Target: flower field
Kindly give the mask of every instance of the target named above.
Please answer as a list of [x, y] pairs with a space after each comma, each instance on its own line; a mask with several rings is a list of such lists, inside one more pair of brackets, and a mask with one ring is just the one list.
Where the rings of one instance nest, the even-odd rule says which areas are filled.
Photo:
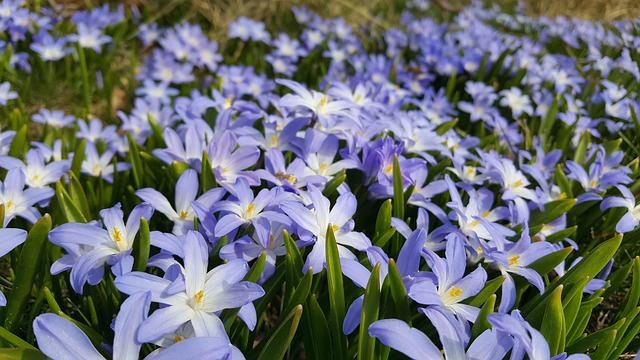
[[234, 18], [220, 39], [196, 19], [168, 19], [144, 6], [99, 6], [70, 12], [39, 1], [5, 0], [0, 3], [0, 301], [0, 359], [397, 359], [491, 360], [496, 359], [632, 359], [640, 344], [640, 20], [596, 22], [563, 17], [530, 17], [518, 6], [513, 13], [476, 2], [443, 18], [423, 1], [409, 2], [396, 27], [375, 18], [355, 26], [342, 18], [324, 18], [301, 5], [285, 12], [286, 28], [245, 17]]

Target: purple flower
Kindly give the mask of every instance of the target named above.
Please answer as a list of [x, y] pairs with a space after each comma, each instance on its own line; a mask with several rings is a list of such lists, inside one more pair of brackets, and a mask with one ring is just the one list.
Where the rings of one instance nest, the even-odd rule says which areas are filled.
[[636, 205], [635, 197], [627, 187], [621, 185], [617, 186], [623, 197], [617, 197], [613, 196], [605, 198], [600, 205], [600, 209], [603, 210], [615, 207], [627, 208], [627, 212], [621, 218], [616, 225], [616, 231], [622, 233], [630, 232], [636, 228], [640, 222], [640, 204]]
[[62, 58], [72, 50], [68, 48], [66, 46], [68, 40], [64, 37], [56, 39], [51, 36], [50, 34], [43, 30], [36, 36], [35, 41], [29, 46], [32, 50], [39, 54], [43, 61], [56, 61]]
[[353, 103], [342, 100], [331, 101], [326, 95], [313, 90], [309, 91], [299, 83], [290, 80], [278, 79], [276, 82], [293, 90], [295, 94], [288, 94], [281, 98], [279, 103], [281, 107], [296, 109], [306, 109], [319, 121], [321, 125], [327, 128], [332, 126], [337, 122], [336, 117], [342, 116], [350, 117], [349, 109], [355, 106]]
[[94, 25], [88, 25], [80, 22], [77, 26], [77, 35], [70, 35], [68, 40], [78, 42], [82, 48], [88, 48], [93, 49], [96, 53], [101, 53], [101, 46], [111, 41], [111, 37], [102, 34], [102, 29], [95, 27], [91, 27]]
[[495, 228], [492, 224], [481, 218], [476, 218], [483, 224], [493, 237], [493, 242], [496, 246], [496, 250], [484, 248], [492, 267], [498, 270], [505, 276], [505, 280], [502, 286], [502, 298], [499, 309], [500, 312], [505, 313], [511, 309], [515, 301], [516, 295], [516, 289], [514, 280], [509, 273], [513, 273], [523, 277], [538, 289], [540, 293], [544, 292], [544, 282], [539, 273], [534, 270], [526, 267], [536, 260], [554, 251], [553, 245], [546, 242], [538, 242], [532, 243], [529, 234], [528, 226], [525, 224], [524, 228], [518, 241], [513, 243], [507, 241]]
[[222, 320], [215, 314], [224, 309], [241, 307], [264, 295], [264, 291], [259, 285], [245, 281], [241, 281], [250, 268], [243, 260], [232, 260], [207, 272], [207, 267], [209, 254], [207, 245], [203, 237], [197, 232], [189, 231], [184, 240], [184, 268], [180, 268], [180, 274], [171, 280], [140, 272], [132, 272], [116, 278], [115, 283], [119, 290], [127, 294], [151, 291], [151, 301], [167, 305], [152, 313], [140, 326], [137, 337], [140, 342], [153, 342], [174, 331], [187, 322], [191, 323], [197, 336], [227, 337]]
[[215, 228], [215, 236], [220, 237], [226, 235], [235, 230], [239, 227], [250, 222], [255, 223], [258, 219], [263, 218], [287, 224], [291, 221], [283, 214], [265, 209], [274, 202], [275, 194], [275, 190], [262, 189], [255, 198], [248, 182], [245, 178], [237, 178], [235, 185], [228, 185], [229, 190], [234, 196], [235, 200], [227, 200], [219, 202], [212, 207], [212, 212], [222, 211], [223, 215], [219, 219]]
[[18, 159], [7, 156], [0, 156], [0, 167], [7, 169], [20, 168], [24, 174], [27, 186], [34, 188], [43, 188], [59, 180], [69, 169], [71, 164], [69, 160], [54, 161], [45, 166], [45, 159], [42, 151], [36, 148], [28, 151], [25, 157], [27, 165]]
[[294, 191], [306, 187], [308, 183], [317, 184], [324, 183], [326, 180], [324, 176], [317, 175], [306, 165], [302, 159], [298, 158], [294, 159], [288, 166], [285, 166], [285, 161], [284, 156], [280, 150], [274, 148], [269, 150], [264, 154], [265, 164], [265, 169], [260, 169], [256, 170], [256, 175], [265, 180], [277, 186], [283, 186]]
[[286, 225], [276, 222], [271, 222], [265, 218], [258, 218], [253, 224], [255, 228], [254, 234], [250, 237], [246, 235], [230, 244], [229, 244], [220, 249], [219, 257], [225, 260], [241, 259], [248, 262], [258, 257], [263, 253], [266, 253], [266, 261], [264, 269], [260, 276], [258, 283], [261, 284], [267, 280], [275, 273], [276, 265], [276, 257], [286, 255], [286, 249], [284, 245], [284, 236], [283, 232], [286, 228]]
[[[25, 241], [27, 236], [27, 232], [21, 229], [7, 228], [0, 228], [0, 238], [2, 239], [0, 242], [0, 258], [12, 251], [16, 247], [21, 244]], [[4, 294], [0, 291], [0, 306], [5, 306], [7, 302]]]
[[487, 277], [485, 270], [480, 266], [468, 275], [464, 276], [466, 265], [466, 253], [462, 239], [455, 233], [447, 236], [446, 249], [446, 258], [442, 259], [429, 249], [424, 249], [423, 252], [428, 264], [433, 271], [437, 278], [437, 284], [427, 281], [418, 282], [411, 287], [408, 296], [420, 304], [438, 306], [455, 314], [471, 322], [475, 322], [480, 309], [459, 302], [478, 293], [483, 287]]
[[258, 148], [253, 146], [242, 146], [236, 148], [237, 142], [235, 135], [230, 131], [225, 131], [218, 140], [209, 144], [208, 153], [210, 161], [216, 180], [220, 184], [234, 184], [239, 177], [246, 179], [250, 185], [258, 185], [260, 181], [258, 177], [253, 172], [244, 170], [256, 164], [260, 156], [260, 152]]
[[29, 188], [24, 191], [25, 183], [25, 177], [21, 168], [13, 168], [7, 172], [4, 182], [0, 182], [0, 203], [4, 204], [4, 210], [5, 210], [3, 227], [6, 227], [9, 222], [16, 216], [21, 217], [34, 224], [40, 217], [40, 213], [33, 205], [49, 199], [56, 193], [50, 187], [36, 188]]
[[87, 175], [97, 177], [101, 177], [106, 181], [110, 183], [113, 182], [113, 175], [114, 171], [124, 171], [130, 169], [131, 165], [125, 162], [119, 162], [114, 165], [112, 161], [116, 151], [111, 149], [106, 150], [101, 156], [97, 151], [96, 146], [92, 143], [87, 143], [85, 158], [81, 165], [81, 172]]
[[118, 204], [112, 208], [105, 209], [100, 212], [105, 228], [90, 224], [74, 223], [65, 223], [52, 230], [49, 234], [50, 241], [66, 250], [67, 254], [55, 262], [51, 268], [51, 274], [56, 274], [71, 268], [70, 278], [72, 287], [77, 293], [82, 294], [84, 284], [96, 285], [102, 280], [105, 263], [112, 266], [111, 270], [116, 276], [120, 276], [131, 271], [133, 264], [133, 258], [131, 254], [133, 243], [140, 226], [140, 218], [149, 219], [153, 213], [153, 208], [149, 205], [144, 203], [135, 207], [129, 216], [126, 225], [123, 220], [124, 215]]
[[14, 91], [10, 91], [11, 85], [9, 82], [3, 82], [0, 86], [0, 105], [7, 105], [8, 100], [10, 100], [18, 98], [18, 94]]
[[280, 204], [280, 208], [296, 223], [299, 229], [298, 234], [302, 240], [313, 242], [313, 248], [307, 257], [303, 270], [304, 274], [311, 267], [314, 274], [320, 272], [326, 265], [326, 234], [329, 226], [333, 229], [341, 258], [356, 259], [355, 255], [344, 246], [350, 246], [362, 252], [372, 246], [370, 241], [363, 233], [352, 231], [355, 223], [351, 219], [357, 208], [357, 201], [353, 193], [345, 193], [339, 196], [334, 207], [330, 210], [330, 202], [314, 185], [308, 185], [308, 194], [312, 201], [313, 210], [308, 209], [299, 202], [291, 201], [285, 201]]
[[195, 201], [199, 203], [206, 208], [210, 208], [215, 202], [219, 201], [226, 192], [223, 188], [218, 188], [212, 189], [196, 199], [199, 187], [198, 177], [195, 170], [188, 169], [181, 175], [176, 184], [175, 197], [175, 210], [163, 194], [152, 188], [147, 188], [136, 191], [136, 195], [146, 202], [156, 210], [162, 213], [174, 223], [173, 233], [177, 235], [182, 235], [194, 228], [194, 221], [195, 213], [191, 203]]
[[369, 326], [369, 334], [379, 340], [384, 344], [396, 350], [413, 359], [465, 359], [488, 360], [503, 358], [512, 346], [513, 342], [509, 336], [500, 332], [489, 329], [480, 334], [468, 348], [469, 336], [452, 315], [437, 308], [422, 309], [437, 330], [444, 351], [444, 355], [425, 334], [400, 320], [394, 319], [386, 319], [377, 321]]
[[55, 128], [60, 128], [65, 127], [72, 126], [76, 120], [75, 116], [69, 115], [65, 115], [63, 111], [59, 110], [55, 110], [51, 111], [47, 109], [41, 109], [38, 113], [33, 115], [32, 118], [33, 121], [38, 123], [47, 124]]

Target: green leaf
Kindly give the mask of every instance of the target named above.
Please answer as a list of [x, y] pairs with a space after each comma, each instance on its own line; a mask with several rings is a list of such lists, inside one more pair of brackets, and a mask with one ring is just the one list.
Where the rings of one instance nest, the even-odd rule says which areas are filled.
[[640, 257], [636, 257], [632, 262], [634, 263], [633, 270], [633, 278], [631, 286], [621, 305], [618, 309], [622, 308], [622, 311], [619, 310], [614, 319], [616, 320], [628, 315], [638, 306], [638, 302], [640, 299]]
[[577, 200], [575, 199], [563, 199], [561, 200], [556, 200], [545, 204], [545, 211], [543, 212], [538, 209], [531, 211], [530, 219], [529, 224], [530, 227], [547, 224], [555, 220], [562, 215], [568, 211], [573, 207]]
[[577, 163], [581, 165], [584, 165], [585, 156], [588, 148], [589, 143], [590, 145], [591, 136], [589, 131], [583, 133], [581, 137], [575, 152], [573, 160]]
[[562, 297], [563, 286], [561, 285], [556, 288], [550, 296], [546, 304], [546, 307], [540, 330], [543, 336], [546, 338], [549, 345], [551, 355], [556, 355], [564, 350], [566, 333], [564, 314], [561, 297]]
[[338, 249], [334, 233], [331, 224], [329, 224], [326, 237], [326, 268], [330, 306], [331, 311], [330, 318], [331, 332], [333, 343], [334, 358], [339, 359], [343, 359], [347, 348], [346, 343], [346, 338], [342, 334], [342, 327], [345, 315], [345, 302], [343, 280]]
[[393, 216], [399, 219], [404, 220], [404, 209], [405, 207], [404, 190], [402, 174], [397, 154], [394, 154], [393, 169], [393, 187], [394, 191], [393, 206]]
[[346, 170], [343, 169], [340, 173], [337, 174], [329, 181], [327, 183], [324, 190], [323, 189], [323, 194], [325, 197], [329, 197], [333, 196], [336, 192], [338, 187], [346, 180]]
[[622, 240], [622, 235], [618, 235], [613, 238], [606, 241], [601, 244], [583, 258], [579, 263], [569, 270], [561, 277], [548, 286], [543, 295], [535, 297], [522, 308], [522, 313], [526, 315], [530, 313], [539, 313], [543, 311], [541, 307], [547, 297], [554, 291], [557, 286], [572, 284], [578, 282], [587, 276], [591, 278], [595, 277], [606, 265], [615, 254]]
[[147, 263], [149, 258], [150, 248], [150, 231], [147, 219], [143, 218], [140, 218], [140, 222], [139, 237], [138, 241], [135, 241], [133, 245], [133, 252], [135, 263], [133, 270], [142, 272], [146, 271], [147, 267]]
[[441, 136], [445, 134], [445, 133], [453, 128], [458, 124], [459, 120], [460, 119], [456, 118], [452, 120], [441, 124], [436, 128], [436, 133]]
[[69, 190], [69, 194], [73, 202], [83, 215], [86, 219], [91, 218], [90, 210], [86, 195], [83, 188], [74, 172], [69, 172], [69, 184], [68, 182]]
[[624, 283], [628, 276], [635, 262], [636, 261], [631, 261], [624, 266], [620, 268], [613, 272], [608, 278], [610, 285], [603, 294], [603, 298], [607, 298], [617, 291], [620, 286]]
[[316, 299], [315, 295], [312, 294], [307, 300], [307, 304], [306, 311], [302, 314], [303, 328], [303, 336], [305, 344], [306, 355], [319, 360], [332, 359], [332, 350], [331, 337], [326, 317]]
[[486, 79], [485, 83], [492, 84], [496, 79], [497, 81], [497, 76], [502, 70], [503, 65], [507, 57], [510, 53], [510, 49], [508, 49], [501, 53], [501, 54], [491, 68], [488, 73], [485, 79]]
[[56, 192], [56, 197], [61, 209], [63, 214], [68, 222], [72, 222], [87, 223], [87, 219], [73, 201], [61, 182], [60, 180], [55, 184]]
[[618, 329], [616, 338], [609, 354], [609, 359], [618, 359], [624, 350], [625, 350], [626, 346], [622, 347], [618, 346], [627, 335], [628, 335], [627, 330], [634, 324], [637, 317], [640, 312], [640, 307], [637, 307], [630, 312], [624, 319], [625, 321], [623, 325]]
[[[393, 203], [393, 216], [404, 221], [404, 212], [406, 204], [405, 201], [403, 181], [402, 174], [397, 154], [394, 154], [393, 169], [393, 188], [394, 192]], [[400, 246], [401, 239], [399, 234], [395, 234], [392, 240], [391, 247], [391, 252], [388, 256], [397, 256], [400, 250], [401, 244]]]
[[405, 285], [401, 275], [395, 263], [394, 259], [390, 259], [389, 262], [387, 278], [389, 282], [389, 290], [391, 297], [392, 306], [388, 306], [383, 310], [390, 312], [393, 318], [396, 318], [404, 321], [411, 325], [411, 315], [410, 308]]
[[16, 158], [21, 158], [27, 139], [27, 133], [28, 129], [27, 125], [23, 125], [16, 133], [11, 143], [9, 151], [8, 156]]
[[12, 345], [17, 347], [21, 347], [29, 349], [33, 349], [35, 350], [36, 348], [19, 337], [15, 335], [3, 327], [0, 327], [0, 339], [2, 339], [6, 341]]
[[371, 274], [365, 291], [359, 329], [358, 348], [358, 354], [357, 358], [360, 360], [373, 360], [375, 353], [375, 338], [370, 337], [368, 331], [369, 325], [378, 320], [380, 304], [380, 264], [378, 263], [374, 268]]
[[580, 281], [574, 284], [569, 284], [563, 294], [565, 294], [562, 301], [563, 308], [565, 321], [565, 329], [570, 330], [573, 326], [574, 322], [578, 314], [581, 304], [583, 296], [583, 292], [585, 287], [592, 278], [586, 277]]
[[506, 278], [507, 277], [503, 275], [491, 280], [486, 282], [484, 287], [468, 304], [475, 307], [481, 307], [489, 298], [492, 295], [498, 290]]
[[396, 234], [396, 228], [394, 227], [389, 229], [383, 233], [378, 235], [372, 240], [373, 245], [383, 248], [386, 245], [393, 235]]
[[129, 146], [128, 159], [131, 165], [131, 171], [133, 175], [134, 184], [137, 189], [141, 189], [143, 186], [143, 180], [144, 173], [141, 160], [138, 146], [130, 132], [127, 132], [127, 137]]
[[544, 117], [541, 120], [540, 128], [538, 130], [538, 135], [543, 137], [544, 141], [547, 142], [552, 133], [553, 126], [556, 122], [556, 118], [558, 110], [558, 96], [556, 96]]
[[303, 275], [302, 271], [304, 263], [302, 259], [301, 253], [297, 245], [293, 239], [292, 239], [287, 230], [284, 230], [283, 233], [284, 242], [287, 253], [286, 256], [286, 268], [287, 293], [290, 293], [294, 285], [298, 283]]
[[598, 297], [593, 299], [588, 300], [581, 303], [580, 308], [576, 317], [573, 325], [569, 331], [567, 335], [567, 339], [566, 344], [569, 345], [573, 344], [581, 335], [584, 331], [587, 325], [594, 307], [598, 305], [602, 302], [603, 298]]
[[572, 188], [571, 184], [564, 173], [561, 163], [557, 165], [557, 170], [555, 173], [556, 181], [561, 190], [565, 195], [565, 196], [569, 198], [573, 198], [573, 195]]
[[13, 348], [9, 349], [0, 349], [0, 358], [7, 360], [46, 360], [49, 358], [38, 350], [34, 348]]
[[556, 243], [561, 241], [565, 239], [566, 238], [575, 238], [577, 227], [577, 225], [575, 225], [570, 227], [556, 232], [547, 236], [545, 240], [550, 243]]
[[566, 348], [568, 354], [578, 353], [585, 353], [590, 350], [603, 347], [606, 348], [604, 356], [596, 357], [592, 355], [592, 358], [597, 359], [604, 359], [607, 354], [613, 345], [617, 331], [616, 327], [620, 326], [625, 322], [623, 321], [615, 324], [607, 328], [595, 332], [587, 336], [582, 338]]
[[[243, 281], [257, 282], [264, 269], [267, 253], [263, 252], [256, 261], [244, 277]], [[229, 330], [233, 324], [241, 308], [234, 308], [232, 309], [225, 309], [221, 315], [225, 328], [229, 333]], [[230, 332], [233, 333], [233, 331]]]
[[78, 144], [75, 149], [71, 166], [70, 171], [74, 174], [81, 174], [81, 166], [83, 161], [85, 157], [86, 147], [86, 139], [82, 139]]
[[391, 228], [392, 206], [391, 199], [387, 199], [389, 200], [384, 201], [379, 210], [377, 216], [375, 230], [375, 234], [374, 238], [377, 237], [386, 232]]
[[[633, 340], [640, 332], [640, 321], [631, 321], [634, 319], [629, 319], [629, 326], [622, 336], [622, 338], [618, 340], [616, 347], [612, 350], [612, 354], [608, 359], [618, 359], [621, 354], [627, 351], [636, 351], [638, 348], [628, 349], [629, 345]], [[636, 310], [640, 311], [640, 308]]]
[[446, 87], [446, 97], [451, 101], [453, 100], [453, 96], [456, 88], [456, 81], [457, 77], [455, 72], [453, 72], [449, 78]]
[[268, 339], [258, 358], [261, 359], [283, 359], [293, 339], [297, 329], [303, 309], [302, 305], [297, 305], [285, 318]]
[[528, 267], [536, 271], [543, 276], [547, 274], [555, 268], [559, 264], [573, 251], [573, 247], [569, 246], [546, 255], [538, 259], [531, 263]]
[[206, 151], [204, 151], [202, 156], [201, 179], [200, 183], [201, 187], [201, 192], [204, 193], [211, 189], [216, 187], [217, 185], [210, 161], [208, 155]]
[[42, 265], [47, 249], [47, 236], [52, 226], [52, 222], [49, 214], [45, 214], [41, 219], [36, 222], [30, 231], [23, 245], [18, 265], [15, 271], [16, 277], [14, 282], [12, 291], [9, 296], [7, 301], [6, 316], [4, 320], [5, 327], [11, 332], [17, 331], [21, 325], [21, 320], [30, 295], [30, 291], [34, 284], [37, 272]]
[[305, 303], [309, 294], [311, 288], [313, 276], [312, 269], [310, 268], [300, 282], [298, 282], [296, 288], [288, 302], [283, 313], [288, 313], [296, 306]]
[[493, 293], [485, 302], [481, 309], [476, 321], [473, 325], [471, 331], [471, 335], [472, 339], [476, 338], [487, 329], [492, 328], [488, 320], [488, 315], [494, 312], [496, 300], [497, 296]]

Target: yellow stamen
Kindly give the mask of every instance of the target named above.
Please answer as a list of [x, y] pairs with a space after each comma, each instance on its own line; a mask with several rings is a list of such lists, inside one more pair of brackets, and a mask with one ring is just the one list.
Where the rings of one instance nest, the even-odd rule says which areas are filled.
[[180, 218], [180, 219], [184, 220], [186, 219], [188, 214], [187, 211], [181, 211], [180, 216], [179, 214]]
[[251, 202], [253, 203], [248, 204], [247, 207], [247, 213], [250, 214], [252, 213], [255, 207], [255, 203]]
[[491, 211], [485, 211], [482, 215], [483, 218], [487, 218], [491, 215]]
[[517, 265], [520, 257], [521, 256], [518, 255], [511, 257], [508, 262], [509, 266], [516, 265]]
[[318, 107], [324, 107], [327, 103], [328, 102], [328, 98], [325, 96], [323, 96], [318, 105]]
[[558, 200], [562, 200], [567, 198], [567, 194], [563, 192], [563, 193], [560, 194], [557, 198]]
[[320, 164], [319, 169], [321, 174], [323, 174], [327, 169], [327, 164], [323, 162], [323, 163]]
[[174, 338], [174, 340], [176, 343], [184, 340], [184, 337], [177, 335]]
[[13, 205], [12, 200], [9, 200], [6, 204], [6, 206], [7, 208], [11, 208]]
[[113, 238], [116, 242], [118, 242], [122, 241], [122, 235], [120, 231], [117, 227], [114, 227], [113, 230], [112, 234], [111, 234]]
[[476, 250], [477, 253], [479, 254], [483, 253], [483, 248], [481, 247], [477, 247]]
[[99, 173], [101, 172], [101, 168], [100, 164], [96, 164], [93, 169], [94, 171], [94, 173]]
[[332, 229], [334, 233], [335, 232], [338, 231], [340, 227], [336, 225], [332, 225]]
[[274, 134], [271, 139], [271, 146], [275, 147], [277, 144], [278, 139], [278, 135], [276, 134]]
[[393, 170], [393, 165], [389, 164], [391, 165], [388, 165], [385, 169], [385, 173], [391, 173]]
[[513, 183], [512, 187], [516, 188], [524, 185], [522, 180], [520, 180], [516, 181], [515, 183]]
[[227, 98], [226, 98], [225, 102], [223, 106], [224, 109], [227, 109], [231, 107], [234, 97], [235, 96], [231, 96]]
[[453, 298], [455, 298], [459, 296], [463, 293], [463, 290], [452, 286], [449, 292], [449, 296], [450, 296]]
[[591, 180], [589, 183], [589, 187], [591, 188], [595, 188], [597, 183], [597, 181], [595, 180]]
[[194, 299], [197, 303], [201, 303], [203, 300], [203, 294], [204, 296], [203, 290], [200, 290], [199, 292], [194, 295]]

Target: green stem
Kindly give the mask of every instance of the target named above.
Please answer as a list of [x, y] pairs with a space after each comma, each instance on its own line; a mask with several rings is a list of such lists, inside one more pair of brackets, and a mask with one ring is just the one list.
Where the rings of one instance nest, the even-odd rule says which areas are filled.
[[84, 50], [78, 43], [78, 54], [80, 63], [83, 82], [84, 98], [86, 111], [86, 115], [90, 114], [90, 105], [91, 101], [90, 99], [89, 80], [86, 59]]
[[38, 350], [35, 347], [23, 340], [19, 337], [15, 335], [3, 327], [0, 327], [0, 338], [5, 340], [16, 347], [21, 348], [25, 348], [34, 350]]

